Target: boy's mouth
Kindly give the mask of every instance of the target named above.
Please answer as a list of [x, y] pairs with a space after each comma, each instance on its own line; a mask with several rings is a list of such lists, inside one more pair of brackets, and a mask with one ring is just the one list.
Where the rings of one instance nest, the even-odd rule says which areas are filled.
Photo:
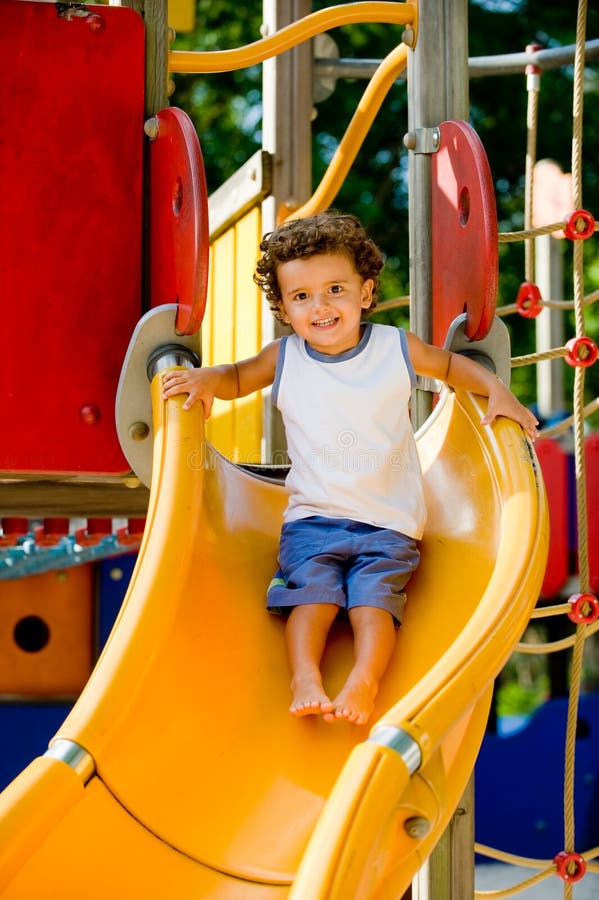
[[328, 327], [334, 324], [338, 321], [338, 317], [328, 317], [328, 318], [320, 320], [315, 321], [312, 323], [315, 327], [322, 328]]

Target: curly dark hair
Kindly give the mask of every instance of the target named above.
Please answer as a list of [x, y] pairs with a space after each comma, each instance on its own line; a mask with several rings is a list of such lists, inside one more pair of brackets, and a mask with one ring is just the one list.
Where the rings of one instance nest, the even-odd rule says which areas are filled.
[[270, 307], [276, 318], [282, 321], [280, 306], [282, 300], [278, 280], [277, 270], [280, 264], [300, 258], [306, 258], [321, 254], [342, 254], [349, 258], [356, 271], [364, 280], [369, 279], [373, 280], [372, 302], [369, 311], [375, 307], [380, 289], [380, 271], [384, 264], [382, 253], [374, 242], [370, 239], [358, 218], [349, 214], [341, 214], [334, 209], [308, 217], [289, 221], [264, 236], [260, 244], [262, 255], [257, 264], [253, 278], [256, 284], [264, 291]]

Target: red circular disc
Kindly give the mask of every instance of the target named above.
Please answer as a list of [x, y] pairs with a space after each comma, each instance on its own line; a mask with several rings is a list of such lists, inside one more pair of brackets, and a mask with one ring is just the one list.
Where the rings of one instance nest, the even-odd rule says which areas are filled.
[[432, 277], [433, 343], [442, 346], [449, 327], [457, 315], [467, 312], [465, 335], [472, 340], [482, 339], [489, 332], [495, 313], [498, 279], [498, 240], [496, 207], [493, 182], [485, 150], [476, 132], [467, 122], [456, 120], [440, 124], [440, 148], [432, 157]]
[[158, 135], [150, 144], [150, 256], [149, 263], [151, 307], [174, 302], [178, 304], [176, 331], [181, 334], [193, 334], [199, 330], [205, 311], [208, 281], [209, 235], [207, 189], [202, 155], [198, 138], [193, 124], [185, 112], [173, 106], [157, 113]]

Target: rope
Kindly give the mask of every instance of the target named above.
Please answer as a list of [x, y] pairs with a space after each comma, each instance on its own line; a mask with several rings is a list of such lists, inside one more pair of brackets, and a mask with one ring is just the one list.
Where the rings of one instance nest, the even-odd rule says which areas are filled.
[[[572, 649], [572, 656], [566, 728], [563, 797], [563, 849], [568, 853], [575, 853], [575, 798], [574, 794], [576, 735], [582, 676], [583, 656], [586, 639], [599, 631], [599, 620], [591, 624], [578, 623], [573, 635], [559, 641], [540, 644], [519, 643], [514, 650], [521, 653], [542, 654]], [[599, 408], [599, 398], [584, 406], [585, 366], [575, 366], [573, 397], [573, 413], [571, 417], [540, 433], [544, 436], [558, 434], [572, 428], [574, 437], [579, 575], [580, 593], [590, 593], [585, 463], [584, 454], [584, 420]], [[499, 242], [525, 241], [525, 279], [534, 283], [534, 237], [563, 230], [563, 222], [532, 229], [533, 173], [537, 136], [539, 73], [530, 68], [528, 75], [527, 139], [524, 231], [500, 233]], [[578, 4], [573, 86], [572, 133], [572, 184], [574, 209], [582, 209], [582, 147], [583, 89], [587, 0], [579, 0]], [[573, 300], [566, 302], [543, 301], [542, 306], [555, 309], [574, 309], [575, 334], [578, 339], [585, 335], [585, 307], [599, 299], [599, 291], [584, 297], [583, 240], [573, 240]], [[475, 892], [475, 898], [500, 898], [512, 896], [557, 872], [557, 864], [520, 858], [476, 844], [475, 851], [502, 861], [542, 869], [539, 873], [508, 889], [497, 891]], [[567, 356], [570, 352], [566, 346], [513, 358], [511, 364], [513, 368]], [[559, 603], [534, 610], [530, 620], [568, 614], [571, 608], [570, 603]], [[564, 881], [564, 900], [572, 900], [573, 883]], [[517, 304], [502, 307], [498, 315], [507, 315], [518, 310]], [[587, 862], [599, 856], [599, 847], [584, 855]], [[587, 869], [599, 871], [599, 866], [589, 863]], [[593, 231], [599, 230], [596, 222]]]
[[[564, 848], [568, 853], [575, 850], [574, 795], [574, 781], [577, 721], [584, 645], [588, 630], [585, 624], [579, 624], [576, 630], [571, 672], [566, 735], [566, 755], [564, 773]], [[587, 593], [590, 587], [586, 499], [586, 474], [584, 456], [584, 423], [583, 408], [585, 368], [580, 366], [575, 369], [574, 390], [574, 447], [576, 478], [579, 574], [581, 591]], [[582, 145], [583, 87], [587, 6], [586, 0], [580, 0], [578, 7], [573, 93], [572, 187], [575, 207], [580, 208], [582, 204]], [[574, 306], [577, 338], [584, 335], [584, 295], [583, 246], [581, 241], [574, 241]], [[565, 883], [564, 896], [567, 900], [571, 897], [572, 884]]]
[[[516, 645], [515, 650], [517, 652], [529, 654], [543, 654], [565, 650], [572, 647], [575, 642], [575, 635], [556, 641], [536, 644], [525, 643], [521, 642]], [[586, 626], [586, 634], [587, 638], [599, 631], [599, 622]]]
[[[574, 308], [574, 300], [568, 301], [563, 301], [541, 300], [541, 306], [557, 310], [570, 310]], [[496, 316], [503, 317], [520, 311], [516, 303], [503, 305], [496, 312]], [[587, 295], [583, 300], [583, 307], [589, 306], [599, 300], [599, 289]]]
[[[523, 230], [511, 232], [500, 232], [498, 236], [499, 243], [510, 243], [517, 242], [538, 236], [563, 231], [565, 222], [561, 222], [549, 224], [544, 226], [526, 228]], [[598, 230], [597, 223], [594, 230]]]
[[546, 879], [554, 873], [550, 867], [550, 869], [525, 879], [509, 888], [487, 891], [475, 891], [474, 896], [476, 900], [484, 900], [484, 898], [493, 898], [496, 900], [517, 895], [522, 891]]
[[513, 357], [511, 361], [511, 367], [514, 368], [525, 366], [539, 361], [553, 359], [566, 356], [569, 352], [569, 348], [565, 347], [556, 348], [545, 351], [530, 354], [518, 357]]
[[[537, 873], [505, 889], [486, 891], [474, 891], [475, 900], [487, 900], [491, 898], [495, 900], [515, 895], [557, 873], [557, 865], [552, 861], [524, 857], [498, 850], [479, 843], [475, 843], [475, 852], [495, 860], [517, 866], [541, 870]], [[599, 846], [582, 855], [587, 865], [587, 871], [594, 872], [599, 872], [599, 866], [591, 861], [599, 855]], [[573, 885], [564, 884], [565, 891]]]
[[[494, 860], [528, 868], [543, 870], [553, 864], [544, 859], [525, 857], [496, 849], [477, 842], [475, 844], [475, 852]], [[599, 855], [599, 847], [595, 847], [580, 855], [586, 860], [588, 871], [599, 872], [599, 864], [593, 862]]]
[[[561, 434], [569, 430], [572, 425], [575, 417], [572, 415], [564, 419], [555, 425], [542, 429], [539, 433], [540, 437], [546, 438]], [[590, 416], [599, 409], [599, 398], [596, 398], [587, 404], [583, 409], [583, 415], [585, 419]]]

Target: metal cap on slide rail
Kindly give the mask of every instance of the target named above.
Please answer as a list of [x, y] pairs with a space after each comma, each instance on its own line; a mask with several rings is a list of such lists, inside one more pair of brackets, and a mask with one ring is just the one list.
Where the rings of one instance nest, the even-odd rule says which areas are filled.
[[195, 368], [200, 366], [200, 359], [198, 354], [189, 348], [185, 347], [180, 344], [174, 344], [170, 343], [158, 346], [149, 356], [147, 362], [146, 369], [148, 380], [150, 383], [156, 374], [170, 367], [176, 367]]
[[90, 753], [77, 743], [68, 739], [58, 739], [50, 745], [48, 750], [44, 753], [44, 757], [60, 760], [66, 764], [76, 772], [86, 785], [96, 772], [96, 766], [93, 758]]
[[407, 768], [410, 775], [414, 774], [420, 767], [422, 763], [422, 752], [418, 743], [414, 738], [401, 728], [390, 725], [382, 725], [374, 728], [368, 741], [384, 746], [388, 747], [400, 755]]

